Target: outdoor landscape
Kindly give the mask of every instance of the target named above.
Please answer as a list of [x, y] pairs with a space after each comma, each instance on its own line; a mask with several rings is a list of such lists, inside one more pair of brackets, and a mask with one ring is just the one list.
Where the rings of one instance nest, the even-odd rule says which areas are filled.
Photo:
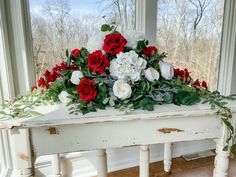
[[[35, 63], [36, 69], [36, 77], [38, 78], [42, 72], [53, 67], [57, 63], [62, 61], [66, 49], [80, 48], [86, 45], [90, 36], [97, 32], [100, 28], [101, 24], [115, 22], [121, 32], [126, 30], [135, 28], [135, 0], [51, 0], [30, 0], [31, 21]], [[192, 71], [192, 77], [208, 81], [210, 89], [213, 90], [217, 88], [217, 83], [220, 53], [220, 46], [223, 18], [224, 0], [158, 0], [157, 17], [157, 44], [159, 51], [168, 53], [168, 60], [177, 67], [188, 68]]]

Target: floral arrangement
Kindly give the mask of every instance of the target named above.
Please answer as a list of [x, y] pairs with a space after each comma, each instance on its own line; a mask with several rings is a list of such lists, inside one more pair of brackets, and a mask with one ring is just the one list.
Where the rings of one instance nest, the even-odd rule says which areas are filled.
[[[187, 69], [174, 68], [171, 64], [164, 61], [166, 53], [159, 53], [155, 46], [149, 46], [147, 41], [142, 33], [135, 31], [129, 31], [122, 34], [116, 30], [114, 24], [104, 24], [101, 28], [101, 32], [97, 34], [89, 39], [87, 48], [75, 49], [70, 52], [67, 49], [65, 60], [59, 64], [54, 66], [51, 71], [47, 70], [37, 82], [37, 86], [33, 86], [30, 94], [25, 96], [18, 96], [14, 102], [6, 101], [0, 114], [4, 117], [10, 116], [13, 117], [27, 117], [38, 113], [32, 110], [35, 106], [47, 103], [52, 103], [61, 102], [67, 104], [70, 114], [76, 114], [80, 113], [84, 114], [111, 106], [117, 109], [141, 109], [150, 111], [154, 110], [154, 105], [159, 104], [192, 105], [200, 102], [205, 103], [209, 103], [213, 109], [218, 108], [217, 113], [228, 127], [229, 135], [225, 149], [227, 149], [230, 142], [235, 136], [233, 127], [231, 124], [232, 115], [230, 110], [226, 105], [225, 99], [234, 99], [233, 96], [226, 97], [219, 94], [219, 92], [210, 92], [205, 81], [194, 80], [191, 76], [191, 72]], [[10, 111], [4, 111], [7, 107]], [[233, 147], [235, 151], [236, 146]]]

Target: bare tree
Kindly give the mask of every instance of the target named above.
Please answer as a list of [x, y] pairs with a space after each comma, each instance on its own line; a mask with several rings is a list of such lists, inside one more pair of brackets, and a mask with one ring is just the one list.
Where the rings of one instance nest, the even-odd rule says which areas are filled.
[[204, 12], [206, 9], [208, 5], [207, 0], [189, 0], [190, 3], [195, 7], [196, 15], [194, 18], [193, 29], [193, 36], [195, 40], [197, 29], [197, 28], [203, 16]]

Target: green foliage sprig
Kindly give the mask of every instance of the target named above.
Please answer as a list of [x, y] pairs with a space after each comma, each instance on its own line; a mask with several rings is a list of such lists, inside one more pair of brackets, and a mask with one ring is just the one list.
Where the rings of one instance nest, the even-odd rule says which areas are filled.
[[204, 104], [209, 103], [211, 107], [212, 110], [217, 110], [216, 112], [217, 114], [221, 119], [227, 128], [228, 132], [226, 139], [226, 144], [224, 148], [224, 151], [228, 151], [231, 144], [231, 143], [233, 144], [231, 147], [231, 152], [236, 152], [236, 145], [235, 132], [234, 128], [232, 124], [232, 113], [229, 107], [227, 107], [228, 102], [227, 104], [226, 100], [236, 100], [236, 99], [235, 95], [225, 96], [221, 95], [218, 91], [213, 91], [215, 92], [208, 92], [204, 94], [201, 96], [203, 101], [202, 100], [202, 104]]
[[42, 114], [34, 110], [37, 106], [45, 105], [56, 104], [55, 99], [54, 101], [48, 92], [47, 90], [45, 94], [40, 93], [40, 90], [36, 90], [31, 93], [24, 96], [18, 96], [13, 100], [11, 101], [5, 100], [1, 106], [0, 104], [0, 119], [6, 119], [13, 118], [11, 119], [18, 118], [28, 118], [30, 117], [42, 115]]

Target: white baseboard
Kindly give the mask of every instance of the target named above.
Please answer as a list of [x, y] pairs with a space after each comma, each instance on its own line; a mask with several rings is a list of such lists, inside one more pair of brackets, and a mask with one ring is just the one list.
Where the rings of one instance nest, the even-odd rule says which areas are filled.
[[[96, 158], [94, 152], [84, 152], [82, 153], [73, 153], [62, 155], [62, 169], [63, 177], [90, 177], [96, 175]], [[130, 148], [110, 149], [107, 151], [108, 157], [108, 166], [109, 172], [115, 171], [136, 166], [140, 165], [139, 164], [139, 151], [138, 147], [128, 147]], [[203, 150], [214, 149], [215, 145], [214, 141], [210, 140], [202, 140], [204, 141], [185, 142], [175, 143], [173, 146], [173, 157], [178, 157], [185, 154], [195, 153]], [[48, 177], [52, 174], [51, 169], [50, 156], [40, 157], [36, 162], [36, 177]], [[154, 162], [163, 160], [163, 145], [152, 145], [150, 148], [151, 152], [150, 157], [150, 162]]]

